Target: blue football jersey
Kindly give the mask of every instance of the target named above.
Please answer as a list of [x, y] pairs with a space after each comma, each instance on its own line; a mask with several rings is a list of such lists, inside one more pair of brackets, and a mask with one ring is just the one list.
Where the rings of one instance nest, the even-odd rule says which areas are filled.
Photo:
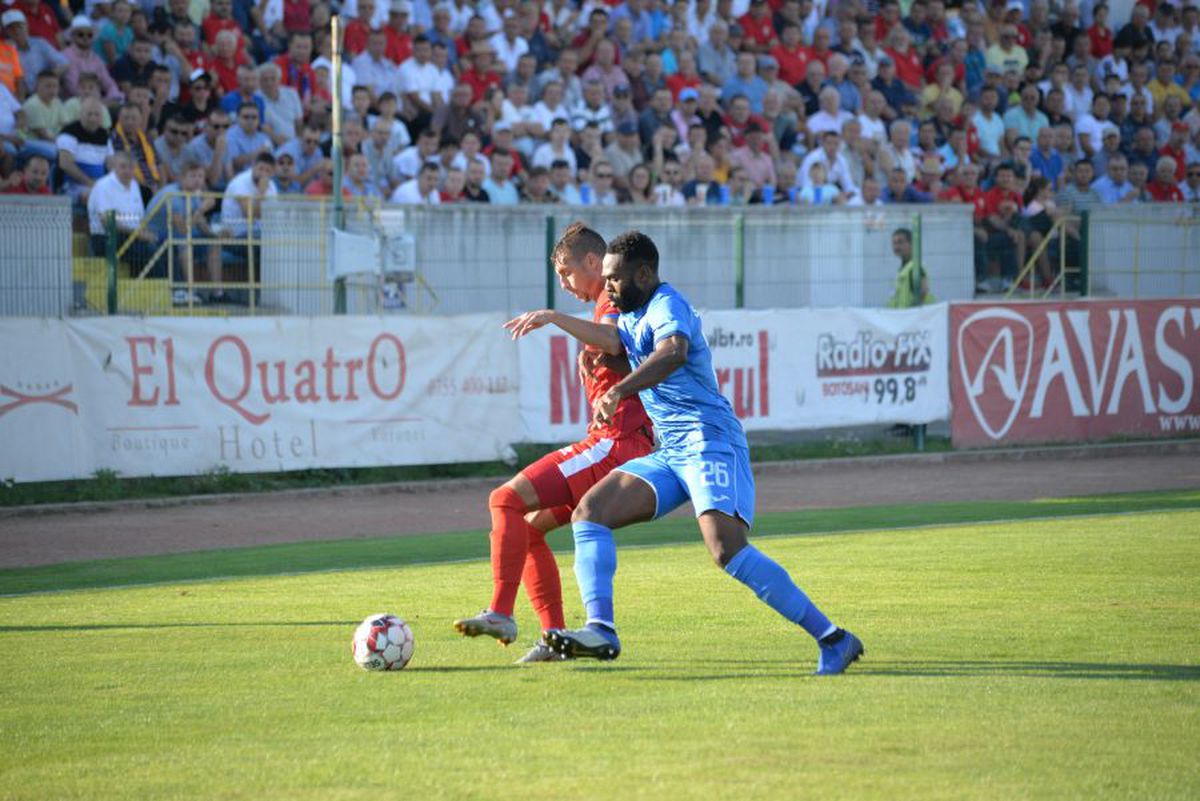
[[620, 315], [617, 328], [631, 366], [635, 369], [653, 353], [658, 343], [671, 336], [683, 335], [690, 341], [686, 363], [662, 382], [639, 393], [644, 408], [653, 423], [656, 437], [662, 448], [699, 451], [716, 446], [748, 448], [744, 431], [726, 398], [719, 391], [712, 363], [711, 353], [703, 333], [700, 316], [683, 296], [666, 283], [661, 283], [647, 303], [638, 309]]

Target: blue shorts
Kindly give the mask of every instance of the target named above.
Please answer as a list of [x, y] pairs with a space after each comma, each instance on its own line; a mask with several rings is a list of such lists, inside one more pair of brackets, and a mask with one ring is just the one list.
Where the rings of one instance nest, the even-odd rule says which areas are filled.
[[753, 523], [755, 504], [755, 484], [750, 468], [748, 451], [736, 447], [692, 452], [660, 450], [622, 464], [616, 470], [636, 476], [647, 482], [656, 494], [655, 519], [666, 515], [690, 498], [696, 517], [711, 509], [740, 518], [750, 527]]

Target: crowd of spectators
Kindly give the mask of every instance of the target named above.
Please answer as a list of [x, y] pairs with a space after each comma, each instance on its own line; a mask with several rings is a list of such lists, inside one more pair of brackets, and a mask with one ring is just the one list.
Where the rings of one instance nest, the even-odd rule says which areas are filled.
[[[0, 192], [67, 193], [90, 212], [90, 231], [100, 246], [102, 211], [117, 210], [131, 231], [159, 193], [221, 193], [221, 198], [184, 203], [173, 224], [202, 234], [245, 232], [262, 199], [273, 194], [331, 194], [331, 15], [339, 13], [344, 31], [343, 193], [407, 204], [848, 205], [959, 202], [973, 205], [979, 289], [998, 291], [1051, 231], [1058, 216], [1111, 204], [1193, 202], [1200, 199], [1200, 17], [1197, 6], [1143, 0], [1116, 12], [1088, 0], [722, 0], [358, 0], [10, 0], [3, 8], [0, 44]], [[1052, 278], [1049, 254], [1043, 248], [1037, 280]], [[210, 270], [219, 272], [221, 259], [200, 253]]]

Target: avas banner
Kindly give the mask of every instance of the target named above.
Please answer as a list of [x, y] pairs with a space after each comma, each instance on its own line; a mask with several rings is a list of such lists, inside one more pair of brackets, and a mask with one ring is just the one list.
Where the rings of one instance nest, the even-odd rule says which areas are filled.
[[1200, 298], [1170, 300], [997, 304], [957, 303], [951, 308], [953, 439], [957, 446], [982, 446], [1028, 442], [1097, 440], [1121, 435], [1168, 436], [1200, 432], [1200, 394], [1196, 386], [1196, 372], [1200, 364]]
[[476, 315], [451, 318], [340, 318], [170, 319], [105, 318], [81, 321], [0, 319], [0, 477], [27, 481], [86, 477], [103, 468], [128, 476], [195, 474], [223, 467], [240, 473], [320, 467], [416, 464], [498, 459], [509, 453], [517, 416], [516, 346], [501, 332], [501, 315]]
[[[947, 308], [945, 304], [909, 310], [821, 309], [747, 311], [731, 310], [702, 312], [703, 326], [712, 353], [718, 385], [747, 430], [817, 428], [882, 423], [924, 423], [949, 417]], [[557, 329], [548, 328], [525, 337], [519, 343], [522, 418], [527, 437], [533, 441], [558, 442], [581, 438], [590, 414], [577, 371], [578, 343]]]

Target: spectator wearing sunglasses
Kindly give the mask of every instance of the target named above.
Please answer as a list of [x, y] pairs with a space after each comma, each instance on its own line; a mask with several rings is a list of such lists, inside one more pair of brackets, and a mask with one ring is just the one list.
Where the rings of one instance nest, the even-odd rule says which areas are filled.
[[61, 50], [67, 61], [68, 65], [63, 77], [67, 95], [76, 95], [79, 76], [84, 73], [92, 73], [99, 79], [106, 101], [122, 101], [124, 97], [103, 60], [93, 49], [92, 44], [95, 32], [91, 21], [86, 15], [75, 16], [68, 31], [68, 45]]

